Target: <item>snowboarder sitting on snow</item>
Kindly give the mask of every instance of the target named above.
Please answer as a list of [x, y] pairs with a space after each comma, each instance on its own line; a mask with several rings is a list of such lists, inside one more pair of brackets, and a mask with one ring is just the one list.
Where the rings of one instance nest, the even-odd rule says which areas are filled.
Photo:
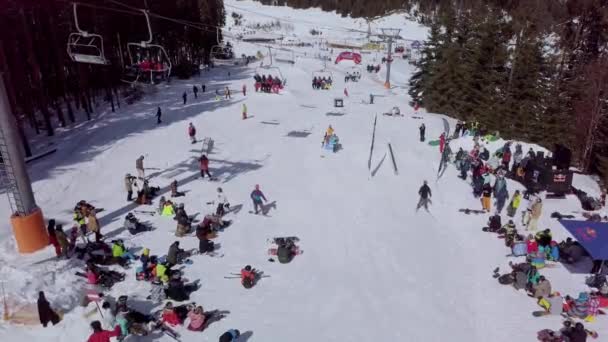
[[87, 266], [85, 267], [86, 273], [87, 283], [93, 285], [100, 285], [106, 288], [111, 288], [116, 282], [124, 281], [124, 274], [115, 271], [109, 270], [105, 270], [96, 266], [91, 263], [87, 263]]
[[168, 265], [175, 265], [180, 264], [191, 255], [191, 253], [179, 248], [179, 241], [174, 241], [176, 242], [172, 243], [168, 251], [167, 257], [167, 261]]
[[254, 208], [254, 212], [257, 216], [260, 210], [263, 210], [263, 204], [262, 200], [267, 203], [267, 199], [265, 197], [258, 184], [256, 184], [254, 189], [250, 195], [251, 200], [252, 198]]
[[295, 244], [291, 239], [285, 239], [278, 244], [277, 253], [277, 258], [279, 262], [284, 264], [292, 261], [296, 254], [298, 248]]
[[130, 252], [125, 248], [123, 240], [118, 239], [120, 240], [113, 240], [112, 243], [113, 243], [112, 248], [112, 256], [115, 258], [121, 258], [127, 260], [133, 260], [137, 258]]
[[203, 254], [209, 252], [213, 252], [215, 248], [214, 243], [210, 240], [212, 233], [203, 229], [200, 229], [200, 225], [198, 229], [197, 227], [197, 236], [199, 239], [199, 254]]
[[250, 288], [254, 286], [258, 278], [257, 270], [253, 268], [249, 265], [245, 266], [241, 271], [241, 282], [244, 287], [249, 289]]
[[150, 230], [147, 226], [139, 222], [139, 221], [132, 213], [128, 213], [125, 218], [124, 224], [124, 228], [129, 231], [132, 235], [135, 235], [141, 232], [147, 231]]
[[205, 328], [206, 316], [202, 306], [195, 307], [195, 309], [193, 305], [187, 315], [189, 322], [187, 329], [191, 331], [201, 331]]
[[180, 237], [190, 233], [191, 231], [191, 220], [185, 211], [183, 203], [178, 204], [178, 209], [174, 218], [177, 222], [177, 226], [175, 234], [176, 236]]
[[175, 215], [175, 206], [172, 201], [168, 200], [164, 202], [161, 208], [161, 216], [170, 217], [174, 217]]
[[181, 277], [178, 273], [174, 273], [169, 282], [168, 287], [166, 291], [167, 297], [172, 300], [179, 302], [189, 300], [190, 294], [198, 289], [198, 284], [195, 283], [191, 284], [185, 284]]
[[[162, 312], [161, 318], [162, 322], [167, 324], [171, 326], [178, 326], [182, 324], [184, 319], [177, 314], [184, 311], [180, 308], [174, 307], [172, 302], [167, 302]], [[181, 307], [187, 307], [184, 305], [180, 306]]]
[[174, 180], [170, 185], [171, 193], [171, 197], [178, 197], [185, 196], [185, 193], [183, 192], [179, 192], [178, 189], [178, 184], [177, 180]]

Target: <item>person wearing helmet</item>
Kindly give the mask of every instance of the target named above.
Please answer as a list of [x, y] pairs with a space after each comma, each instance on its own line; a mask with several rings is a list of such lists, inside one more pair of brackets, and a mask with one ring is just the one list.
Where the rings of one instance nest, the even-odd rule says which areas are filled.
[[417, 212], [423, 205], [425, 209], [428, 213], [428, 204], [432, 202], [431, 201], [430, 199], [432, 196], [431, 190], [427, 183], [427, 181], [425, 180], [418, 193], [420, 195], [420, 199], [416, 209]]
[[262, 191], [260, 190], [260, 186], [256, 183], [255, 187], [250, 196], [253, 202], [254, 210], [255, 214], [257, 215], [261, 209], [263, 212], [263, 202], [261, 201], [267, 202], [267, 200], [264, 195]]
[[242, 285], [246, 288], [250, 288], [254, 286], [256, 281], [257, 275], [257, 271], [249, 265], [246, 265], [241, 271], [241, 281]]
[[216, 211], [216, 215], [220, 216], [220, 217], [224, 215], [225, 213], [225, 209], [228, 208], [228, 210], [230, 205], [227, 198], [221, 187], [217, 187], [217, 199], [218, 205]]

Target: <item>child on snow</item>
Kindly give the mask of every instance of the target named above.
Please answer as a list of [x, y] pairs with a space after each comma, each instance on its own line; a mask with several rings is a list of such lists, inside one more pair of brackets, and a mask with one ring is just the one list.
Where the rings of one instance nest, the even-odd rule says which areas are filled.
[[253, 202], [254, 210], [255, 214], [258, 214], [260, 210], [263, 210], [263, 204], [262, 199], [264, 202], [268, 202], [264, 195], [260, 189], [259, 185], [256, 184], [255, 187], [250, 196]]

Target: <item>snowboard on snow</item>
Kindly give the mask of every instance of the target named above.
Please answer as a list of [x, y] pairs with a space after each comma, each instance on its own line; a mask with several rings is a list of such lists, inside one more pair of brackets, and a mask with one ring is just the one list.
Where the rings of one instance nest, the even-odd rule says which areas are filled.
[[472, 214], [470, 213], [477, 214], [481, 214], [488, 213], [484, 210], [467, 209], [469, 208], [465, 209], [459, 209], [459, 212], [462, 212], [466, 214]]
[[[276, 256], [277, 254], [278, 248], [272, 248], [268, 249], [268, 255]], [[295, 246], [295, 250], [294, 251], [296, 256], [299, 255], [303, 254], [304, 251], [298, 246]]]
[[271, 217], [270, 215], [261, 213], [262, 212], [257, 213], [257, 215], [254, 211], [250, 211], [247, 213], [254, 215], [267, 217]]
[[268, 243], [280, 244], [284, 243], [288, 241], [295, 243], [300, 241], [298, 237], [294, 236], [291, 236], [287, 237], [275, 237], [268, 239], [267, 240]]
[[441, 143], [440, 142], [439, 140], [432, 140], [427, 143], [431, 146], [437, 146]]

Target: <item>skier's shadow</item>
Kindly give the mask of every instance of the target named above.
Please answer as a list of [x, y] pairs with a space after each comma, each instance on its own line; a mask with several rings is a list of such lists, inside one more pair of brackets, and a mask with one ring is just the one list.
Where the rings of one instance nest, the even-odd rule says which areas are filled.
[[242, 209], [243, 208], [243, 204], [237, 204], [239, 205], [231, 206], [230, 209], [226, 210], [226, 214], [231, 213], [235, 214], [235, 215], [239, 213]]
[[234, 341], [237, 342], [246, 342], [252, 337], [253, 333], [252, 331], [248, 331], [241, 333], [241, 335]]
[[273, 202], [266, 204], [262, 205], [262, 213], [263, 215], [267, 215], [269, 213], [270, 209], [272, 209], [276, 210], [277, 208], [276, 201], [273, 201]]

